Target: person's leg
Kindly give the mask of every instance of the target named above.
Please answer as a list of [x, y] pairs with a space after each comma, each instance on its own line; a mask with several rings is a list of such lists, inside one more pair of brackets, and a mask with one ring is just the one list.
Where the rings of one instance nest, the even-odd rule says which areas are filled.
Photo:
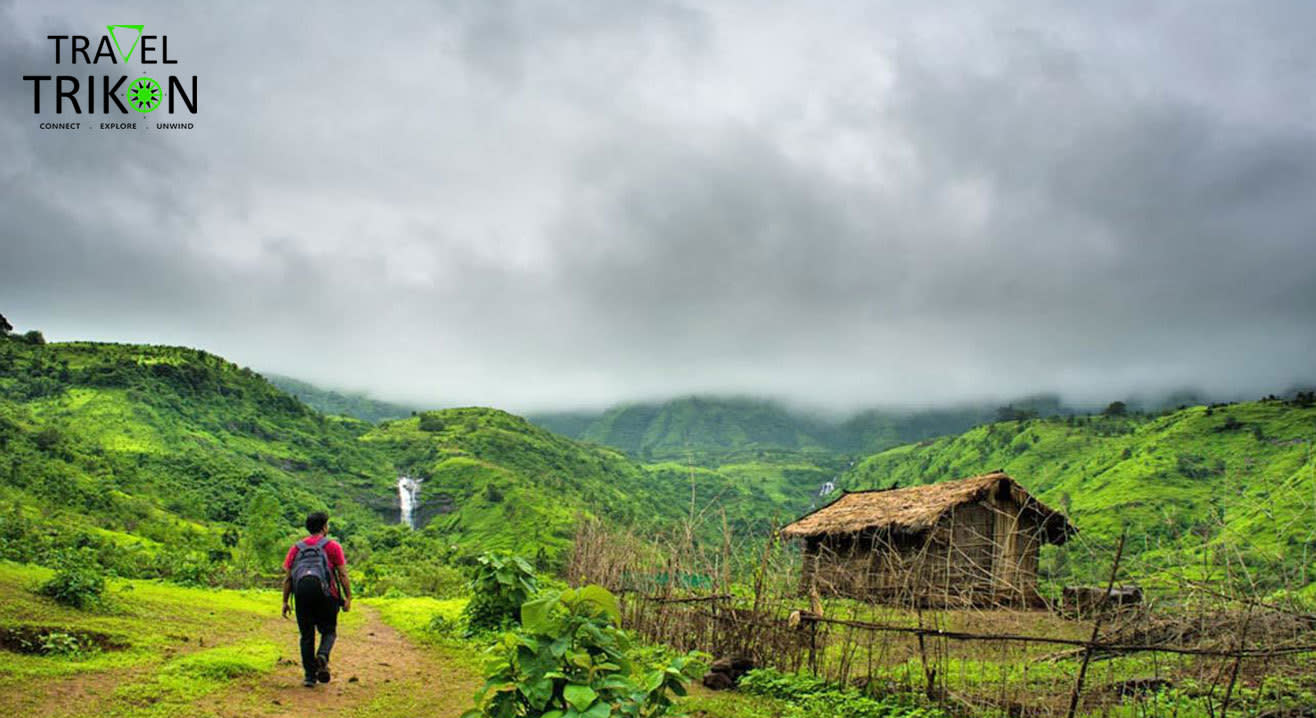
[[329, 678], [328, 664], [331, 651], [336, 641], [336, 629], [339, 606], [336, 600], [331, 597], [323, 597], [321, 607], [317, 617], [317, 627], [321, 635], [319, 649], [316, 654], [317, 664], [317, 678], [322, 682], [327, 682]]
[[302, 664], [305, 678], [309, 681], [313, 681], [316, 673], [315, 645], [319, 604], [317, 600], [318, 585], [315, 592], [310, 591], [303, 584], [296, 587], [295, 598], [295, 612], [300, 635], [300, 648]]

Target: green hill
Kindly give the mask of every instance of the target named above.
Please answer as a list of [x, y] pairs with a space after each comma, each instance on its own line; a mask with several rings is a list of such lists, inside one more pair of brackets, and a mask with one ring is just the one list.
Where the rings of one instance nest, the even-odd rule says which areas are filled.
[[415, 408], [378, 400], [361, 393], [343, 393], [323, 388], [292, 378], [268, 373], [263, 376], [273, 385], [286, 393], [296, 397], [304, 403], [323, 414], [347, 416], [373, 423], [391, 419], [403, 418], [416, 412]]
[[[678, 462], [643, 467], [616, 450], [574, 441], [499, 410], [474, 408], [444, 410], [374, 425], [353, 418], [322, 415], [252, 372], [203, 351], [182, 348], [82, 343], [41, 344], [0, 339], [0, 557], [50, 563], [72, 547], [89, 546], [124, 576], [199, 575], [240, 564], [261, 572], [277, 564], [279, 547], [294, 534], [307, 510], [327, 507], [334, 517], [334, 532], [367, 564], [458, 560], [492, 548], [514, 549], [555, 567], [564, 559], [576, 521], [581, 514], [643, 529], [669, 528], [690, 515], [690, 483], [694, 477], [696, 510], [706, 517], [725, 509], [730, 525], [748, 534], [807, 509], [818, 486], [839, 471], [839, 465], [764, 452], [730, 457], [726, 468], [697, 470]], [[422, 479], [417, 532], [398, 527], [397, 480], [402, 473]]]
[[1051, 566], [1062, 576], [1073, 570], [1092, 580], [1110, 560], [1110, 550], [1121, 531], [1128, 528], [1130, 554], [1146, 571], [1167, 570], [1209, 573], [1230, 554], [1241, 555], [1259, 571], [1254, 578], [1275, 588], [1285, 575], [1306, 583], [1313, 571], [1303, 566], [1316, 558], [1316, 468], [1311, 459], [1312, 439], [1316, 437], [1316, 412], [1308, 396], [1299, 401], [1271, 400], [1185, 409], [1161, 415], [1071, 417], [995, 423], [959, 435], [896, 448], [866, 458], [843, 475], [841, 487], [855, 489], [918, 484], [1004, 469], [1044, 500], [1067, 511], [1081, 531], [1067, 566]]
[[[483, 547], [506, 548], [557, 563], [566, 554], [578, 515], [594, 516], [620, 525], [656, 529], [669, 528], [690, 517], [692, 482], [695, 514], [724, 509], [732, 526], [742, 532], [762, 534], [773, 520], [780, 521], [809, 506], [811, 493], [836, 471], [813, 464], [773, 457], [774, 461], [746, 460], [712, 469], [675, 462], [639, 466], [617, 450], [576, 442], [494, 408], [465, 408], [426, 412], [417, 417], [385, 423], [362, 437], [365, 443], [382, 448], [400, 470], [422, 479], [420, 517], [429, 521], [426, 531], [453, 543], [474, 542]], [[722, 526], [710, 521], [703, 531], [710, 534]]]
[[391, 506], [392, 469], [387, 460], [356, 440], [370, 425], [351, 419], [324, 416], [267, 383], [257, 374], [202, 351], [180, 348], [81, 343], [38, 345], [0, 339], [0, 498], [8, 507], [6, 529], [12, 532], [22, 521], [36, 521], [40, 528], [26, 544], [11, 535], [8, 545], [45, 559], [72, 545], [94, 545], [126, 567], [138, 564], [139, 572], [169, 573], [198, 555], [219, 557], [235, 549], [238, 530], [261, 520], [291, 529], [311, 507], [329, 507], [338, 518], [337, 531], [349, 536], [357, 527], [376, 523]]

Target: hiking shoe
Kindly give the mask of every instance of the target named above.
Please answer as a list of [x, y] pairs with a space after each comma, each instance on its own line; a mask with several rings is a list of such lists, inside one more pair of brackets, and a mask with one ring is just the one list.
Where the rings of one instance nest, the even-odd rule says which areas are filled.
[[309, 688], [314, 688], [316, 685], [316, 678], [313, 676], [304, 677], [303, 686]]
[[331, 677], [328, 666], [328, 658], [322, 655], [316, 655], [316, 661], [317, 669], [315, 677], [320, 683], [328, 683]]

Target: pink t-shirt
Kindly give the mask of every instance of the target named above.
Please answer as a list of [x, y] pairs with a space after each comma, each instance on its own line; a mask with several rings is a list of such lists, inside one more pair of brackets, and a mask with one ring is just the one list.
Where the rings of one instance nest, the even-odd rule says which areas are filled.
[[[345, 556], [341, 546], [337, 541], [329, 540], [324, 547], [325, 555], [331, 568], [346, 565]], [[290, 570], [298, 551], [298, 547], [295, 542], [290, 548], [283, 565], [285, 571]], [[310, 545], [315, 545], [323, 538], [317, 534], [303, 539]], [[339, 594], [337, 583], [331, 575], [330, 586], [331, 592], [336, 598]]]

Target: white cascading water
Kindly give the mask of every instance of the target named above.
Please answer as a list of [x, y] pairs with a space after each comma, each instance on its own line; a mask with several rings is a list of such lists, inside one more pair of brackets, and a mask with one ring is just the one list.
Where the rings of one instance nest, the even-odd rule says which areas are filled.
[[403, 475], [398, 478], [397, 484], [401, 509], [401, 522], [414, 530], [414, 511], [418, 501], [419, 488], [421, 481], [409, 476]]

